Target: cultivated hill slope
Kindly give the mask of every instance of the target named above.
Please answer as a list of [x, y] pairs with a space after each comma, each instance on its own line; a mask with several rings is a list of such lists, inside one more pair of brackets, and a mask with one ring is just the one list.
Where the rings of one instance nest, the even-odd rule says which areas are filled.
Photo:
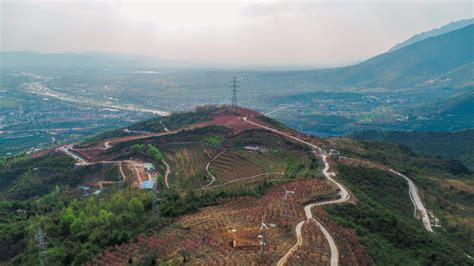
[[[415, 264], [469, 264], [471, 260], [463, 254], [471, 254], [472, 233], [472, 198], [468, 193], [473, 189], [472, 174], [467, 171], [457, 172], [452, 161], [415, 156], [410, 151], [391, 144], [360, 142], [342, 138], [329, 141], [300, 133], [249, 109], [206, 106], [189, 113], [177, 113], [165, 118], [155, 118], [102, 134], [81, 143], [66, 145], [27, 156], [23, 155], [3, 160], [0, 169], [0, 262], [8, 264], [36, 265], [46, 257], [50, 264], [124, 265], [161, 264], [227, 264], [299, 265], [310, 264], [332, 265]], [[39, 251], [35, 238], [40, 229], [45, 232], [47, 244]], [[337, 147], [344, 157], [337, 160], [327, 155], [331, 147]], [[265, 234], [264, 255], [260, 253], [259, 236]], [[421, 193], [409, 188], [408, 179]], [[285, 201], [285, 190], [294, 191], [288, 195]]]

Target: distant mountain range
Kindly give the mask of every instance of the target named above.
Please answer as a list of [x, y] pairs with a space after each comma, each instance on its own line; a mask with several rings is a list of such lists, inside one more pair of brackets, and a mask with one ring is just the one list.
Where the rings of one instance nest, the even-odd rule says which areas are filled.
[[392, 52], [399, 49], [431, 37], [432, 37], [447, 33], [455, 30], [460, 29], [469, 25], [474, 24], [474, 18], [470, 18], [472, 19], [464, 19], [459, 21], [453, 22], [439, 28], [434, 29], [429, 31], [417, 34], [405, 41], [397, 44], [388, 51], [388, 52]]
[[428, 38], [397, 50], [379, 55], [361, 63], [352, 66], [339, 68], [309, 71], [295, 74], [299, 75], [303, 74], [305, 78], [310, 78], [313, 83], [324, 86], [390, 87], [407, 87], [417, 85], [437, 85], [448, 86], [469, 85], [473, 84], [474, 40], [474, 24], [469, 26], [437, 36]]
[[[474, 18], [449, 24], [442, 28], [417, 35], [388, 52], [351, 66], [327, 69], [296, 71], [285, 71], [277, 72], [277, 79], [303, 81], [315, 87], [340, 86], [344, 87], [373, 88], [379, 87], [394, 88], [418, 86], [436, 86], [466, 87], [474, 85], [474, 23]], [[73, 53], [49, 54], [30, 52], [1, 52], [0, 57], [1, 67], [54, 65], [52, 66], [100, 66], [104, 65], [113, 66], [130, 66], [183, 67], [187, 67], [191, 65], [182, 62], [142, 56], [92, 52], [80, 53]], [[460, 28], [460, 26], [468, 24], [470, 25]], [[195, 63], [192, 67], [198, 67]]]

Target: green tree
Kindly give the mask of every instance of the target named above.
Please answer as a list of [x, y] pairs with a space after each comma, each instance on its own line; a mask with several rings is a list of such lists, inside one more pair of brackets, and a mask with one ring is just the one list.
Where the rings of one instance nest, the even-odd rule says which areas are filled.
[[76, 216], [75, 216], [72, 208], [70, 207], [69, 207], [65, 209], [62, 216], [61, 217], [61, 225], [66, 228], [69, 228], [76, 218]]
[[75, 218], [71, 224], [70, 227], [70, 232], [74, 235], [76, 236], [83, 232], [85, 229], [85, 228], [84, 224], [82, 220], [78, 218]]
[[135, 197], [131, 199], [129, 203], [129, 211], [137, 215], [142, 214], [144, 211], [144, 206], [140, 200], [137, 198]]

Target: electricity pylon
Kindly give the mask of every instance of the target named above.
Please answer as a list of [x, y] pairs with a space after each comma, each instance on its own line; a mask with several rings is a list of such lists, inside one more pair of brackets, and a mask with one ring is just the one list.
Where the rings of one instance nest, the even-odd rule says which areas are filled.
[[159, 200], [158, 197], [159, 191], [157, 190], [153, 190], [152, 206], [152, 213], [153, 219], [157, 220], [159, 217], [159, 208], [158, 204]]
[[237, 89], [239, 88], [237, 78], [235, 77], [233, 77], [232, 84], [231, 83], [232, 93], [232, 108], [236, 108], [238, 104], [237, 103]]
[[43, 254], [47, 244], [45, 239], [46, 235], [47, 234], [43, 232], [41, 228], [40, 228], [35, 235], [35, 238], [37, 242], [38, 252], [40, 265], [45, 265], [45, 259], [44, 254]]

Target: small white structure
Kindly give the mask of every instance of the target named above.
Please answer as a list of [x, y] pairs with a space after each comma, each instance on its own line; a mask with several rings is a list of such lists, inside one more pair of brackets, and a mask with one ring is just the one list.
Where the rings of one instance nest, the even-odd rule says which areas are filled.
[[144, 169], [149, 172], [155, 171], [155, 166], [153, 164], [149, 163], [145, 163], [144, 165]]
[[244, 149], [252, 151], [258, 151], [263, 152], [265, 151], [265, 147], [263, 147], [255, 145], [248, 145], [244, 147]]

